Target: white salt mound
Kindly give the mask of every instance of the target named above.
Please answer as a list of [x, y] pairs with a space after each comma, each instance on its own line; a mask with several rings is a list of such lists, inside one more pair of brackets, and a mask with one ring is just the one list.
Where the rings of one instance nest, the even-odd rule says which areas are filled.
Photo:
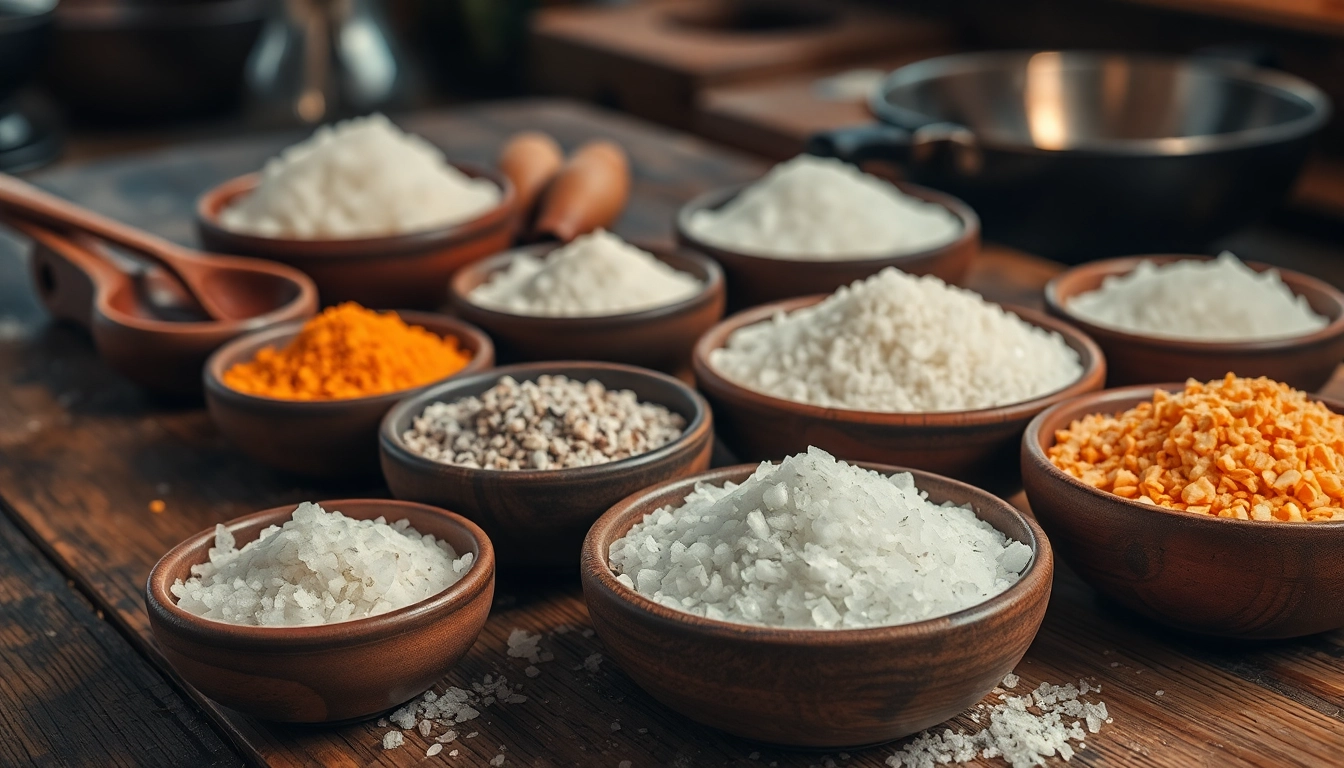
[[183, 610], [213, 620], [243, 625], [280, 626], [327, 624], [378, 615], [427, 599], [459, 581], [474, 561], [471, 552], [458, 558], [451, 546], [429, 534], [421, 535], [405, 519], [389, 525], [384, 519], [358, 520], [303, 502], [283, 526], [271, 526], [262, 531], [258, 539], [237, 550], [232, 533], [221, 524], [216, 527], [215, 546], [209, 550], [209, 562], [192, 566], [192, 578], [176, 581], [171, 590]]
[[687, 223], [691, 233], [710, 245], [757, 255], [792, 260], [836, 260], [872, 258], [918, 252], [950, 243], [962, 234], [961, 221], [946, 208], [903, 193], [894, 185], [836, 159], [801, 155], [773, 167], [769, 173], [719, 209], [695, 211]]
[[748, 388], [780, 398], [827, 407], [884, 412], [926, 412], [983, 409], [1029, 400], [1066, 387], [1082, 374], [1080, 359], [1059, 334], [1034, 326], [975, 293], [949, 285], [932, 276], [915, 277], [889, 267], [878, 274], [840, 289], [821, 303], [739, 329], [728, 337], [725, 347], [710, 352], [709, 362], [720, 374]]
[[698, 485], [679, 507], [666, 507], [649, 514], [609, 548], [610, 565], [621, 583], [666, 606], [712, 619], [769, 626], [830, 629], [898, 625], [943, 616], [981, 603], [1013, 585], [1031, 560], [1031, 548], [1007, 537], [975, 515], [973, 508], [931, 503], [906, 472], [889, 477], [842, 462], [814, 447], [777, 465], [763, 463], [742, 485]]
[[1213, 261], [1183, 260], [1159, 266], [1150, 261], [1142, 261], [1131, 273], [1106, 278], [1100, 288], [1073, 297], [1067, 307], [1084, 319], [1101, 326], [1153, 336], [1212, 341], [1241, 341], [1306, 335], [1328, 325], [1328, 319], [1315, 313], [1304, 298], [1293, 293], [1273, 268], [1259, 274], [1226, 250]]
[[543, 259], [524, 252], [517, 254], [506, 269], [496, 273], [467, 297], [478, 305], [511, 313], [534, 316], [597, 316], [634, 312], [676, 303], [697, 295], [703, 284], [692, 275], [678, 270], [606, 230], [597, 230], [553, 251]]
[[229, 230], [262, 236], [307, 239], [347, 239], [397, 235], [443, 227], [474, 219], [496, 206], [503, 195], [498, 186], [487, 179], [470, 177], [450, 165], [441, 151], [423, 139], [401, 131], [383, 115], [375, 114], [319, 128], [309, 139], [288, 148], [264, 166], [260, 185], [249, 195], [220, 212], [220, 223]]

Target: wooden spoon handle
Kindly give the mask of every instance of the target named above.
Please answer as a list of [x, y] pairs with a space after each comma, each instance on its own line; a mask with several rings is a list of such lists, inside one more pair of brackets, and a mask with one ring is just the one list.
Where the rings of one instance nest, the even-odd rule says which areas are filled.
[[612, 141], [598, 140], [587, 143], [579, 148], [546, 188], [540, 203], [535, 230], [539, 236], [550, 236], [567, 243], [585, 233], [610, 226], [620, 215], [629, 197], [631, 179], [628, 159], [623, 149]]
[[37, 295], [53, 317], [73, 322], [90, 330], [95, 305], [131, 278], [109, 263], [79, 247], [69, 239], [45, 227], [27, 220], [6, 218], [5, 223], [28, 237], [34, 245], [29, 265]]

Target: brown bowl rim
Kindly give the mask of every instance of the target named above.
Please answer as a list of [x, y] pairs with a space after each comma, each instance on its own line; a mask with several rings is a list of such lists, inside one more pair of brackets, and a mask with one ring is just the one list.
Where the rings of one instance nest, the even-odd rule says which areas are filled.
[[718, 373], [709, 361], [709, 353], [723, 346], [729, 336], [738, 329], [768, 320], [779, 312], [789, 313], [821, 302], [833, 294], [815, 294], [810, 296], [788, 298], [748, 308], [726, 318], [704, 333], [696, 342], [692, 356], [693, 373], [702, 388], [728, 393], [736, 398], [755, 400], [772, 409], [820, 420], [892, 427], [962, 427], [1003, 422], [1029, 415], [1054, 403], [1100, 387], [1106, 377], [1106, 362], [1101, 348], [1086, 333], [1040, 311], [1010, 304], [997, 305], [1028, 323], [1044, 330], [1058, 333], [1074, 351], [1082, 350], [1079, 356], [1082, 370], [1077, 378], [1060, 388], [1028, 400], [987, 408], [967, 410], [917, 412], [870, 411], [820, 406], [781, 398], [748, 388]]
[[[184, 559], [189, 551], [213, 540], [216, 530], [212, 527], [188, 537], [165, 553], [152, 568], [145, 587], [147, 610], [152, 615], [157, 611], [179, 632], [204, 645], [295, 652], [307, 652], [322, 647], [356, 647], [395, 637], [410, 629], [417, 628], [437, 616], [451, 614], [463, 607], [491, 584], [496, 569], [492, 542], [479, 526], [458, 514], [433, 505], [401, 500], [357, 498], [317, 501], [326, 510], [342, 511], [344, 506], [374, 504], [402, 510], [411, 509], [442, 517], [444, 521], [465, 531], [476, 543], [478, 554], [462, 577], [443, 591], [410, 605], [373, 616], [326, 624], [273, 627], [234, 624], [201, 617], [181, 609], [172, 596], [167, 579], [168, 566]], [[231, 531], [257, 523], [284, 524], [298, 504], [275, 507], [246, 515], [221, 523]]]
[[999, 594], [956, 612], [911, 623], [871, 627], [836, 629], [761, 626], [711, 619], [669, 608], [619, 583], [609, 564], [609, 546], [618, 528], [623, 536], [633, 525], [641, 503], [668, 490], [684, 487], [688, 494], [699, 482], [720, 484], [735, 477], [748, 478], [760, 465], [742, 464], [713, 469], [690, 476], [668, 480], [636, 492], [612, 506], [592, 525], [583, 543], [580, 559], [581, 569], [613, 598], [632, 606], [659, 623], [676, 625], [710, 637], [776, 645], [838, 646], [883, 641], [892, 642], [960, 629], [1022, 605], [1043, 582], [1048, 591], [1053, 576], [1054, 556], [1049, 540], [1036, 521], [1003, 499], [977, 487], [936, 473], [874, 462], [850, 462], [856, 466], [886, 474], [909, 472], [920, 489], [922, 480], [935, 479], [967, 490], [977, 517], [983, 520], [977, 507], [998, 504], [1026, 527], [1033, 557], [1016, 582]]
[[271, 252], [293, 248], [290, 260], [314, 259], [324, 261], [384, 259], [393, 256], [414, 254], [441, 243], [468, 239], [480, 231], [507, 224], [517, 205], [517, 193], [509, 179], [498, 171], [473, 164], [451, 162], [451, 166], [473, 178], [487, 178], [501, 190], [501, 198], [495, 206], [474, 218], [448, 225], [412, 232], [361, 238], [333, 238], [311, 239], [273, 237], [233, 231], [218, 223], [219, 212], [236, 199], [253, 191], [261, 180], [261, 171], [255, 171], [230, 178], [208, 189], [197, 198], [195, 212], [197, 226], [217, 241], [233, 241], [249, 252]]
[[980, 238], [981, 226], [978, 214], [965, 202], [947, 193], [904, 181], [893, 181], [877, 176], [873, 176], [894, 185], [906, 194], [943, 207], [959, 219], [962, 229], [957, 237], [943, 244], [917, 251], [887, 254], [855, 259], [804, 259], [765, 255], [712, 244], [696, 236], [689, 226], [690, 217], [698, 211], [716, 209], [726, 205], [746, 188], [760, 181], [759, 179], [719, 188], [702, 193], [681, 206], [674, 217], [676, 237], [689, 248], [714, 256], [718, 254], [729, 256], [732, 260], [762, 268], [779, 268], [781, 264], [824, 265], [828, 268], [837, 270], [870, 268], [875, 265], [899, 267], [903, 264], [939, 256]]
[[408, 325], [447, 327], [460, 339], [470, 339], [475, 346], [473, 357], [463, 368], [446, 377], [415, 386], [390, 392], [353, 398], [318, 400], [304, 400], [280, 398], [241, 392], [224, 384], [222, 375], [244, 348], [260, 344], [282, 344], [294, 339], [307, 320], [297, 320], [280, 323], [245, 334], [227, 342], [212, 353], [203, 367], [203, 378], [206, 393], [239, 405], [254, 407], [292, 407], [312, 412], [333, 411], [385, 402], [391, 404], [424, 388], [434, 386], [463, 375], [470, 375], [487, 371], [493, 366], [495, 353], [492, 340], [484, 331], [461, 319], [437, 313], [412, 310], [378, 310], [396, 312]]
[[681, 258], [693, 263], [705, 272], [701, 290], [686, 299], [637, 311], [599, 315], [557, 316], [520, 314], [485, 306], [471, 300], [460, 284], [481, 273], [487, 277], [506, 268], [520, 253], [541, 256], [563, 246], [559, 243], [541, 243], [512, 248], [465, 265], [454, 273], [449, 284], [450, 302], [480, 316], [488, 324], [529, 322], [542, 323], [572, 332], [663, 320], [694, 312], [725, 292], [725, 281], [722, 269], [709, 255], [687, 248], [666, 249], [629, 243], [650, 253], [664, 263], [668, 263], [664, 257]]
[[[416, 473], [458, 477], [463, 480], [483, 477], [498, 478], [517, 477], [539, 482], [549, 481], [554, 483], [599, 481], [643, 463], [653, 463], [672, 456], [686, 448], [712, 430], [712, 413], [708, 403], [700, 392], [675, 377], [649, 369], [621, 363], [583, 360], [563, 360], [519, 363], [487, 370], [470, 376], [443, 381], [400, 401], [388, 411], [379, 427], [380, 454]], [[589, 369], [587, 377], [601, 381], [601, 373], [618, 371], [662, 382], [682, 391], [694, 405], [694, 414], [680, 436], [659, 448], [619, 460], [582, 467], [540, 470], [499, 470], [467, 467], [435, 461], [415, 453], [408, 448], [393, 426], [408, 412], [420, 413], [431, 403], [442, 399], [443, 391], [474, 386], [489, 379], [496, 381], [507, 375], [520, 380], [531, 379], [567, 368]]]
[[[1244, 520], [1198, 514], [1130, 500], [1092, 487], [1055, 466], [1041, 446], [1041, 433], [1046, 423], [1063, 411], [1072, 414], [1070, 421], [1085, 415], [1108, 412], [1109, 403], [1125, 410], [1147, 400], [1159, 389], [1174, 392], [1182, 391], [1185, 384], [1142, 384], [1102, 390], [1081, 395], [1054, 405], [1034, 417], [1025, 429], [1022, 445], [1023, 456], [1042, 469], [1049, 480], [1083, 491], [1139, 515], [1162, 514], [1188, 525], [1225, 526], [1240, 526], [1249, 530], [1270, 530], [1279, 531], [1320, 529], [1332, 537], [1344, 532], [1344, 520], [1296, 523], [1279, 521]], [[1326, 405], [1333, 413], [1344, 414], [1344, 401], [1307, 393], [1308, 398]]]
[[1212, 261], [1214, 257], [1195, 254], [1144, 254], [1094, 261], [1072, 267], [1052, 278], [1044, 287], [1044, 299], [1048, 311], [1061, 317], [1090, 335], [1132, 345], [1175, 351], [1186, 351], [1207, 354], [1248, 354], [1279, 351], [1286, 352], [1301, 346], [1307, 346], [1344, 334], [1344, 293], [1328, 283], [1307, 274], [1255, 261], [1243, 261], [1247, 266], [1259, 272], [1274, 269], [1296, 296], [1301, 297], [1298, 286], [1308, 286], [1331, 298], [1335, 303], [1337, 312], [1323, 328], [1306, 334], [1245, 341], [1210, 341], [1149, 335], [1093, 322], [1072, 311], [1067, 305], [1080, 291], [1061, 294], [1061, 285], [1085, 275], [1100, 274], [1103, 278], [1128, 275], [1143, 261], [1162, 265], [1183, 261]]

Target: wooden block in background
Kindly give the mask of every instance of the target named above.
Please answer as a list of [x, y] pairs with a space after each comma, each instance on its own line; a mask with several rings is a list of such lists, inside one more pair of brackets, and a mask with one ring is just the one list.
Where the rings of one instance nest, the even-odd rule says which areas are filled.
[[953, 26], [870, 8], [831, 2], [788, 2], [777, 0], [645, 0], [615, 7], [548, 8], [535, 14], [532, 31], [532, 82], [541, 91], [566, 95], [609, 106], [670, 126], [690, 128], [702, 93], [710, 87], [768, 79], [901, 51], [950, 44]]

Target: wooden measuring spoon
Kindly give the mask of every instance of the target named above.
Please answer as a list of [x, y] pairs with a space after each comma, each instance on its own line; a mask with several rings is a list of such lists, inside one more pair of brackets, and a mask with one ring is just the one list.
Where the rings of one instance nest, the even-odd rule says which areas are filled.
[[230, 259], [228, 264], [223, 258], [211, 257], [96, 213], [47, 192], [8, 174], [0, 174], [0, 209], [7, 218], [24, 218], [65, 231], [81, 231], [152, 259], [174, 274], [211, 319], [219, 321], [242, 320], [249, 316], [251, 301], [228, 293], [228, 286], [233, 282], [220, 273], [247, 266], [236, 263], [250, 260]]
[[533, 219], [535, 203], [565, 163], [562, 149], [550, 135], [536, 131], [523, 131], [512, 136], [501, 149], [497, 162], [498, 169], [512, 182], [517, 193], [520, 231], [526, 231]]
[[629, 162], [625, 152], [619, 145], [607, 140], [594, 140], [580, 147], [550, 183], [541, 199], [534, 234], [543, 237], [552, 237], [562, 242], [568, 242], [585, 233], [610, 226], [619, 217], [629, 198], [631, 180]]

